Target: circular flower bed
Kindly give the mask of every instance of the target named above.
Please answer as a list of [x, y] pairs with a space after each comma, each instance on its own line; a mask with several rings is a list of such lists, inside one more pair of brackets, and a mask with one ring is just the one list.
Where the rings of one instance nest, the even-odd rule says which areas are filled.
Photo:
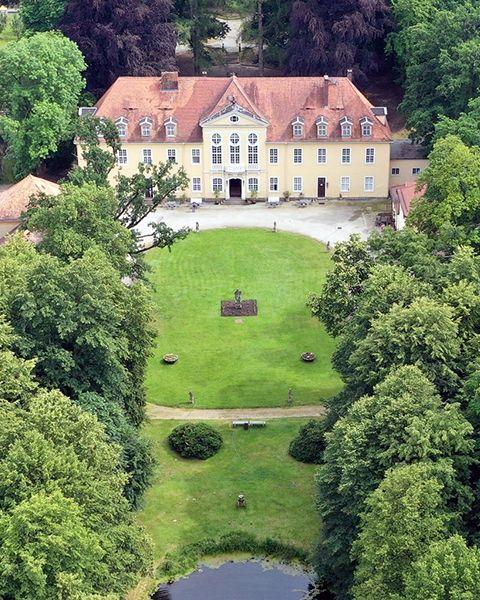
[[165, 354], [163, 357], [163, 361], [168, 364], [172, 364], [176, 362], [178, 359], [178, 355], [171, 353], [169, 354]]
[[316, 357], [315, 353], [311, 352], [305, 352], [301, 354], [302, 361], [303, 360], [307, 362], [313, 362], [316, 358]]

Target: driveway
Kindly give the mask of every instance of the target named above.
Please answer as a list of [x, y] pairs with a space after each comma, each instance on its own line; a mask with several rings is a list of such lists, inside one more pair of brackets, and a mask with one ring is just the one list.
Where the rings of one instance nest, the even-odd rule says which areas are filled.
[[157, 420], [235, 420], [252, 419], [261, 420], [281, 418], [294, 418], [309, 417], [316, 418], [325, 416], [327, 412], [326, 408], [320, 405], [291, 407], [285, 408], [280, 407], [276, 408], [214, 409], [187, 409], [167, 407], [151, 404], [147, 404], [147, 414], [150, 419]]
[[143, 234], [147, 234], [149, 230], [148, 223], [163, 221], [169, 226], [175, 229], [185, 226], [195, 229], [197, 222], [200, 230], [214, 229], [231, 227], [250, 228], [255, 227], [273, 229], [275, 222], [277, 231], [285, 231], [301, 234], [331, 245], [347, 239], [353, 234], [358, 234], [365, 240], [375, 228], [374, 222], [376, 214], [385, 210], [386, 201], [359, 201], [349, 202], [332, 200], [323, 205], [315, 204], [302, 208], [297, 207], [294, 201], [270, 209], [263, 203], [247, 206], [206, 204], [193, 212], [188, 204], [172, 210], [162, 207], [143, 221], [137, 229]]

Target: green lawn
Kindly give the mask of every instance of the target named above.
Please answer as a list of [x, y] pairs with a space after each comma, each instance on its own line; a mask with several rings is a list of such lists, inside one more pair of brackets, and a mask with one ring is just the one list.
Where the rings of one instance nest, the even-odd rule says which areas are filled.
[[[311, 551], [319, 538], [319, 522], [314, 503], [314, 465], [306, 465], [293, 460], [287, 453], [289, 443], [305, 420], [294, 419], [269, 420], [266, 429], [254, 430], [232, 429], [228, 424], [212, 423], [224, 436], [224, 445], [218, 454], [206, 461], [182, 459], [169, 449], [166, 438], [178, 421], [156, 421], [147, 426], [147, 434], [153, 440], [158, 463], [156, 480], [145, 496], [145, 508], [139, 516], [155, 543], [155, 559], [188, 543], [219, 536], [233, 530], [245, 530], [263, 538], [269, 536]], [[246, 510], [236, 508], [236, 498], [241, 492], [246, 495], [248, 506]]]
[[[193, 234], [175, 246], [171, 254], [164, 250], [153, 251], [146, 257], [152, 269], [150, 278], [155, 287], [157, 344], [147, 372], [148, 402], [172, 406], [186, 406], [189, 391], [194, 391], [198, 408], [282, 406], [286, 404], [289, 388], [293, 388], [295, 404], [318, 404], [340, 391], [342, 383], [330, 364], [334, 343], [318, 320], [310, 316], [305, 300], [309, 291], [320, 291], [331, 260], [324, 246], [307, 237], [258, 229], [224, 229]], [[224, 299], [232, 299], [235, 288], [243, 290], [243, 299], [256, 298], [258, 303], [258, 316], [239, 319], [220, 317], [220, 302]], [[181, 357], [175, 365], [163, 365], [162, 356], [172, 351]], [[318, 357], [316, 362], [309, 364], [300, 361], [302, 351], [314, 351]]]
[[7, 19], [8, 19], [7, 25], [5, 29], [1, 34], [0, 32], [0, 48], [9, 42], [14, 40], [16, 38], [15, 37], [11, 29], [11, 25], [12, 15], [8, 15]]

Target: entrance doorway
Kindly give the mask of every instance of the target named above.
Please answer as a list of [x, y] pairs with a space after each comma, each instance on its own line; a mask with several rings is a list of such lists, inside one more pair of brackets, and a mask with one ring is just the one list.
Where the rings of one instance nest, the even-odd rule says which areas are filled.
[[326, 194], [326, 178], [324, 177], [319, 177], [318, 180], [318, 184], [317, 197], [320, 198], [325, 198]]
[[230, 179], [229, 186], [229, 197], [232, 198], [241, 198], [242, 196], [242, 183], [241, 179]]

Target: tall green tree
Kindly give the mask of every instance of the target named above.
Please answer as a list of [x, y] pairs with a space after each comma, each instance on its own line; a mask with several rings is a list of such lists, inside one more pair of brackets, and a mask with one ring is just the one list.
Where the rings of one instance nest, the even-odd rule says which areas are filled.
[[14, 160], [16, 176], [20, 177], [36, 170], [47, 157], [58, 150], [60, 143], [71, 138], [74, 131], [73, 125], [80, 96], [85, 84], [82, 74], [86, 67], [83, 57], [77, 46], [59, 33], [45, 32], [25, 37], [14, 44], [9, 44], [0, 50], [0, 113], [5, 113], [0, 118], [0, 135], [6, 140], [8, 147], [8, 154]]
[[417, 202], [409, 219], [410, 223], [428, 234], [437, 234], [446, 229], [454, 227], [464, 232], [467, 241], [475, 247], [480, 247], [480, 237], [477, 226], [480, 215], [480, 181], [478, 174], [480, 167], [480, 147], [474, 146], [468, 147], [458, 137], [449, 135], [435, 142], [434, 148], [430, 155], [430, 163], [420, 179], [420, 185], [426, 185], [425, 195]]
[[432, 543], [423, 555], [418, 558], [407, 572], [405, 578], [405, 600], [456, 600], [473, 600], [480, 597], [480, 551], [478, 547], [468, 547], [464, 539], [458, 534], [447, 539]]
[[43, 32], [57, 29], [59, 22], [65, 11], [66, 0], [21, 0], [20, 15], [26, 30], [34, 32]]
[[321, 577], [342, 597], [347, 594], [352, 582], [354, 564], [350, 558], [351, 547], [359, 531], [359, 515], [364, 511], [367, 497], [379, 485], [388, 469], [400, 463], [412, 463], [423, 461], [451, 460], [461, 481], [456, 488], [457, 503], [464, 510], [468, 509], [472, 498], [467, 486], [473, 442], [470, 438], [472, 427], [461, 413], [458, 405], [444, 405], [433, 386], [417, 367], [404, 366], [393, 372], [376, 387], [373, 395], [363, 397], [352, 405], [344, 417], [338, 420], [331, 432], [326, 434], [327, 445], [323, 457], [324, 461], [317, 475], [317, 502], [323, 525], [323, 533], [318, 552], [318, 570]]
[[153, 335], [149, 328], [150, 309], [148, 293], [144, 285], [138, 282], [128, 286], [122, 283], [119, 273], [98, 247], [89, 248], [81, 258], [64, 263], [54, 256], [39, 253], [19, 236], [0, 250], [0, 310], [5, 313], [15, 332], [14, 349], [26, 360], [35, 360], [34, 371], [40, 382], [48, 388], [57, 388], [105, 421], [111, 439], [122, 444], [122, 456], [123, 466], [129, 477], [125, 484], [125, 493], [133, 505], [137, 505], [151, 475], [152, 465], [148, 442], [139, 437], [136, 429], [144, 417], [145, 396], [143, 385], [144, 375]]
[[385, 598], [385, 600], [401, 600], [405, 598], [405, 577], [414, 562], [426, 552], [431, 544], [445, 539], [455, 526], [455, 515], [447, 508], [448, 498], [448, 482], [455, 476], [448, 464], [442, 466], [420, 463], [395, 467], [388, 472], [385, 479], [367, 500], [367, 508], [361, 518], [361, 532], [353, 548], [353, 555], [358, 561], [353, 592], [354, 600], [370, 600], [374, 598]]
[[0, 595], [6, 598], [57, 600], [68, 598], [120, 600], [150, 565], [150, 542], [133, 518], [123, 492], [127, 477], [121, 470], [120, 447], [108, 441], [105, 431], [95, 417], [83, 411], [58, 391], [45, 391], [33, 380], [12, 398], [15, 372], [22, 372], [24, 381], [28, 378], [27, 371], [31, 367], [9, 350], [14, 338], [5, 324], [0, 327], [2, 340], [1, 353], [9, 353], [11, 363], [18, 361], [17, 369], [1, 373], [0, 406], [0, 563], [1, 572]]

